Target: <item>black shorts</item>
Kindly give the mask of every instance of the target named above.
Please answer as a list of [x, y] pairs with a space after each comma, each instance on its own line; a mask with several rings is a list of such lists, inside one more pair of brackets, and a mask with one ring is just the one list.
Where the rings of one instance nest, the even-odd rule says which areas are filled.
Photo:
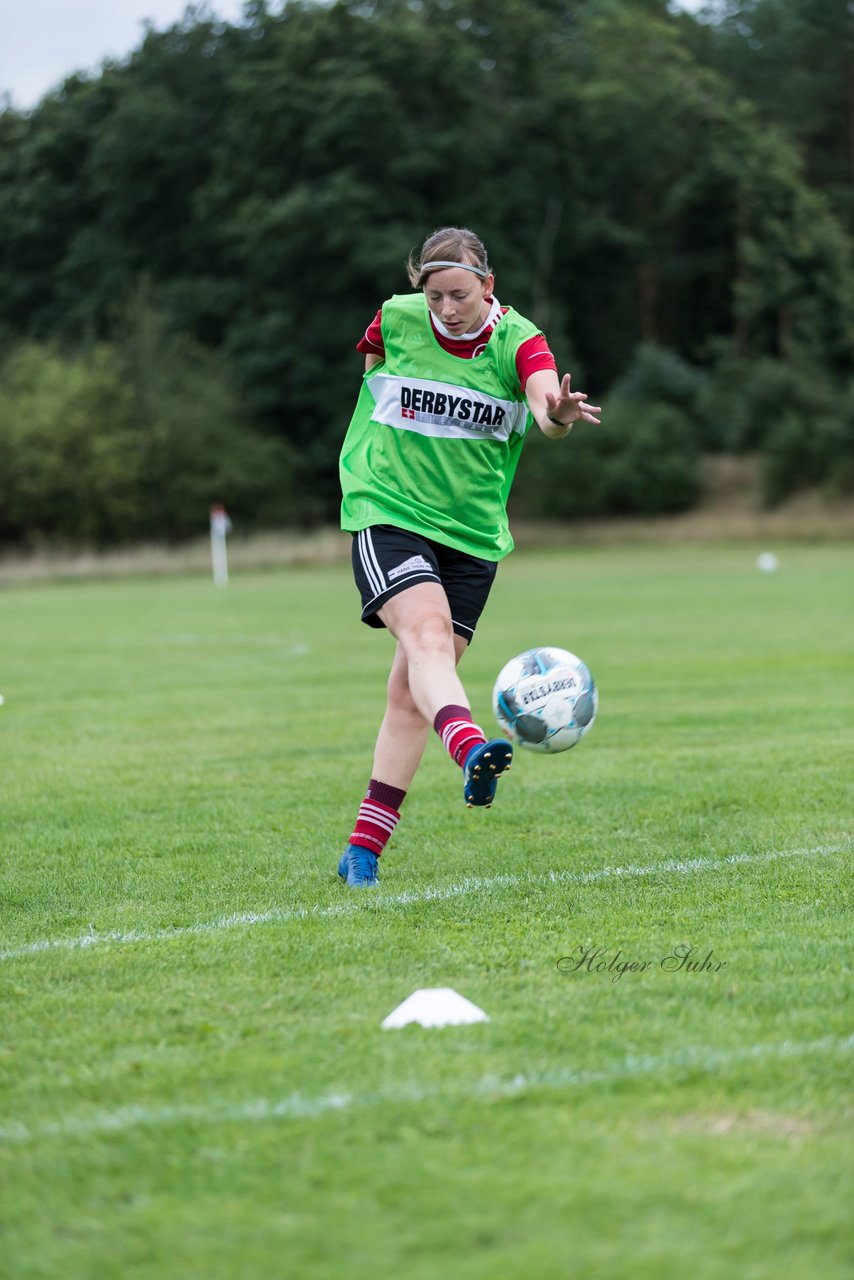
[[387, 601], [400, 592], [421, 582], [437, 582], [444, 588], [449, 604], [454, 631], [470, 642], [497, 572], [497, 563], [481, 559], [426, 538], [419, 534], [388, 525], [376, 525], [353, 534], [352, 557], [355, 580], [362, 599], [362, 621], [375, 628], [385, 627], [377, 613]]

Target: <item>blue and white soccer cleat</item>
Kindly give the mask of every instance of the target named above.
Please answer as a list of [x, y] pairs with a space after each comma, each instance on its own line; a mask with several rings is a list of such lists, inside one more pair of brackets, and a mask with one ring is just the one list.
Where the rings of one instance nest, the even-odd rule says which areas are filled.
[[507, 741], [502, 739], [493, 739], [477, 746], [470, 752], [464, 767], [464, 798], [468, 807], [490, 807], [495, 797], [497, 779], [512, 765], [513, 746]]
[[378, 856], [371, 851], [362, 847], [349, 844], [339, 860], [338, 875], [349, 887], [356, 888], [372, 887], [379, 885], [378, 868]]

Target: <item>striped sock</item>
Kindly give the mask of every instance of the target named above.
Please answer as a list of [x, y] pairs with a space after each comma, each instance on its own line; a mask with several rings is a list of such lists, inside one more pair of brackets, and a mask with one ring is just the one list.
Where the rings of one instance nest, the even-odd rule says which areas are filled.
[[376, 854], [381, 855], [400, 818], [400, 809], [407, 791], [371, 779], [365, 798], [361, 804], [354, 829], [349, 840], [350, 844], [365, 848]]
[[485, 736], [481, 728], [472, 721], [470, 709], [459, 705], [450, 704], [440, 709], [434, 720], [434, 728], [441, 738], [444, 746], [457, 764], [463, 767], [470, 752], [474, 747], [486, 741]]

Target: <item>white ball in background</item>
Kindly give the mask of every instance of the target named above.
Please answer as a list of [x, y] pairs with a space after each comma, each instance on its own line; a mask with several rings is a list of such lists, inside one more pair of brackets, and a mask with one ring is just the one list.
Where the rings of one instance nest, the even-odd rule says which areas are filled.
[[757, 562], [757, 566], [762, 572], [769, 573], [776, 571], [779, 565], [778, 557], [773, 552], [762, 552], [758, 557]]

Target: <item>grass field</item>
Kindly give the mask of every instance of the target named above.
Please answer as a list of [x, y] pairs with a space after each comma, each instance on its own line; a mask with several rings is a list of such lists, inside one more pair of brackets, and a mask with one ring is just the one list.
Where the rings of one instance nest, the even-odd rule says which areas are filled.
[[[488, 726], [491, 679], [510, 655], [537, 642], [561, 645], [585, 656], [601, 688], [598, 722], [580, 747], [555, 759], [521, 754], [490, 812], [465, 810], [458, 771], [433, 741], [383, 863], [380, 891], [355, 894], [339, 886], [334, 869], [368, 776], [391, 642], [359, 625], [348, 569], [335, 565], [235, 576], [226, 592], [199, 578], [19, 587], [0, 593], [0, 824], [0, 1275], [7, 1278], [308, 1278], [703, 1280], [850, 1278], [852, 1024], [848, 900], [854, 844], [854, 617], [851, 545], [778, 546], [779, 572], [759, 574], [755, 547], [708, 546], [520, 552], [505, 563], [463, 673], [476, 715]], [[417, 987], [451, 986], [489, 1013], [489, 1023], [440, 1029], [381, 1030], [382, 1019]], [[700, 968], [661, 963], [689, 945]], [[588, 947], [601, 955], [570, 971]]]

